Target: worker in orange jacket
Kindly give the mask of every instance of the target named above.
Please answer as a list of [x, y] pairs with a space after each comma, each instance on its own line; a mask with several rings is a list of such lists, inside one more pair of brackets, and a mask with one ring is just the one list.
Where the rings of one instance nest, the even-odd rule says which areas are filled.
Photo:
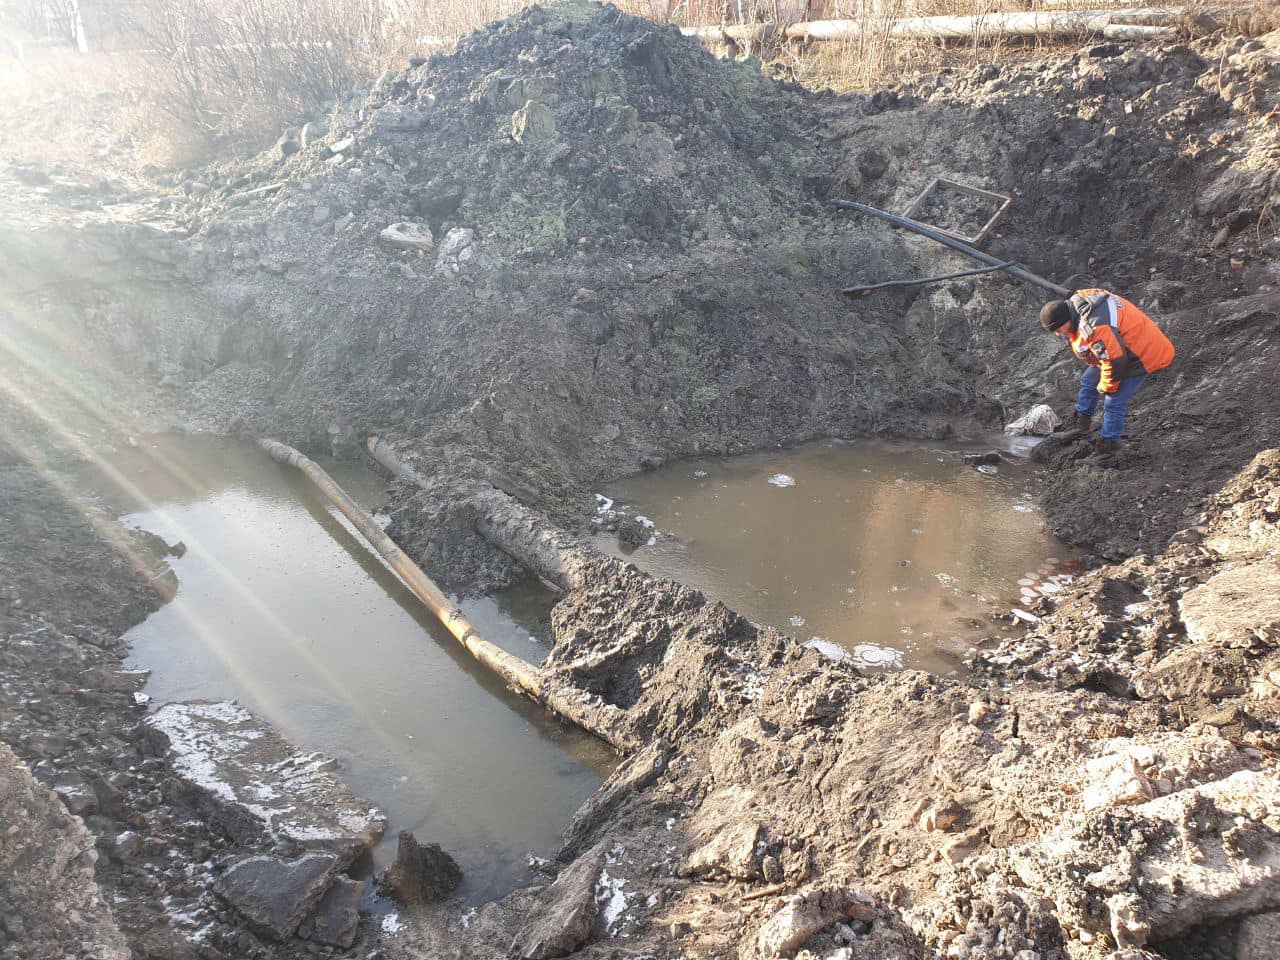
[[1039, 315], [1045, 330], [1067, 338], [1072, 352], [1087, 365], [1081, 377], [1073, 424], [1073, 428], [1088, 431], [1100, 398], [1103, 403], [1101, 436], [1095, 445], [1099, 453], [1113, 453], [1118, 450], [1129, 402], [1149, 375], [1168, 366], [1176, 356], [1173, 344], [1146, 314], [1126, 299], [1103, 289], [1077, 290], [1068, 300], [1055, 300], [1045, 304]]

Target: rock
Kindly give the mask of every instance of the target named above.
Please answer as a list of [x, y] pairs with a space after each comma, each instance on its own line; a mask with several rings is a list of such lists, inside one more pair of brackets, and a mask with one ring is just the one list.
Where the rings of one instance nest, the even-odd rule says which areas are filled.
[[337, 156], [350, 150], [355, 145], [355, 138], [350, 135], [329, 145], [328, 149], [331, 155]]
[[434, 245], [434, 239], [429, 227], [424, 224], [411, 222], [398, 222], [391, 225], [381, 231], [379, 237], [382, 242], [399, 249], [430, 251]]
[[128, 671], [115, 669], [107, 666], [95, 666], [81, 674], [80, 683], [84, 688], [104, 692], [111, 692], [131, 694], [142, 690], [151, 671]]
[[408, 904], [418, 904], [440, 900], [452, 893], [461, 884], [463, 872], [454, 859], [436, 843], [420, 845], [409, 831], [399, 833], [397, 858], [384, 874], [384, 882], [391, 887], [399, 898]]
[[37, 731], [23, 737], [21, 741], [25, 750], [39, 757], [50, 758], [61, 756], [70, 748], [70, 741], [64, 736], [53, 732]]
[[1237, 939], [1237, 951], [1235, 960], [1274, 960], [1280, 956], [1280, 913], [1272, 912], [1247, 917], [1240, 924]]
[[617, 532], [619, 541], [625, 546], [634, 547], [645, 545], [652, 535], [650, 529], [643, 524], [633, 518], [626, 517], [619, 519]]
[[264, 855], [246, 857], [233, 864], [216, 882], [215, 891], [245, 917], [256, 929], [282, 940], [292, 937], [308, 913], [325, 895], [340, 870], [339, 860], [333, 854], [314, 852], [293, 860]]
[[1248, 564], [1219, 573], [1202, 585], [1191, 590], [1180, 601], [1179, 608], [1188, 636], [1194, 641], [1209, 641], [1227, 645], [1248, 644], [1256, 639], [1275, 644], [1280, 643], [1280, 561], [1272, 560]]
[[743, 818], [725, 825], [708, 836], [701, 836], [695, 839], [695, 847], [681, 866], [680, 873], [686, 876], [727, 877], [740, 880], [756, 880], [762, 875], [758, 843], [761, 831], [760, 824]]
[[55, 781], [53, 790], [66, 806], [69, 812], [77, 816], [88, 816], [98, 811], [98, 800], [97, 795], [90, 785], [73, 774], [61, 774]]
[[413, 132], [425, 128], [429, 117], [428, 112], [419, 108], [389, 104], [375, 111], [372, 120], [375, 130], [381, 133], [392, 133]]
[[371, 849], [385, 829], [386, 820], [378, 810], [350, 792], [331, 772], [336, 763], [319, 753], [301, 754], [277, 732], [232, 701], [196, 702], [167, 704], [145, 720], [152, 728], [168, 737], [173, 766], [179, 777], [197, 792], [223, 829], [238, 838], [256, 837], [263, 829], [273, 838], [291, 840], [307, 847], [320, 847], [340, 853], [344, 866], [364, 850]]
[[789, 902], [764, 923], [759, 932], [756, 943], [758, 955], [763, 958], [789, 957], [811, 937], [825, 928], [849, 918], [849, 913], [855, 902], [853, 892], [845, 889], [817, 889], [791, 898]]
[[534, 100], [529, 100], [513, 114], [511, 124], [511, 136], [518, 143], [525, 145], [552, 140], [556, 133], [555, 115], [549, 107]]
[[583, 856], [567, 869], [540, 895], [538, 907], [531, 914], [532, 918], [519, 932], [512, 944], [511, 955], [525, 960], [548, 960], [573, 953], [586, 943], [594, 928], [599, 908], [596, 897], [596, 885], [605, 864], [604, 850], [595, 850]]
[[445, 236], [441, 243], [437, 256], [436, 270], [448, 270], [454, 273], [459, 272], [460, 267], [469, 262], [473, 256], [474, 231], [469, 228], [452, 228]]
[[962, 461], [967, 464], [972, 466], [987, 465], [998, 465], [1002, 463], [1003, 459], [999, 453], [995, 451], [991, 451], [983, 453], [970, 452], [962, 454]]
[[353, 945], [358, 930], [359, 918], [358, 906], [363, 896], [364, 884], [340, 876], [299, 927], [298, 936], [315, 942], [346, 949]]
[[[1119, 936], [1123, 946], [1139, 947], [1175, 938], [1198, 925], [1280, 907], [1280, 887], [1273, 881], [1280, 864], [1280, 837], [1267, 824], [1280, 813], [1280, 784], [1272, 774], [1244, 770], [1218, 781], [1183, 790], [1131, 807], [1119, 807], [1068, 825], [1013, 853], [1011, 865], [1019, 880], [1031, 890], [1056, 900], [1061, 924], [1094, 935]], [[1098, 910], [1098, 896], [1106, 897], [1107, 910]], [[1087, 869], [1087, 883], [1079, 883], [1080, 870]]]
[[109, 852], [110, 857], [118, 863], [129, 863], [141, 853], [144, 845], [142, 836], [133, 831], [125, 831], [117, 836], [111, 846]]

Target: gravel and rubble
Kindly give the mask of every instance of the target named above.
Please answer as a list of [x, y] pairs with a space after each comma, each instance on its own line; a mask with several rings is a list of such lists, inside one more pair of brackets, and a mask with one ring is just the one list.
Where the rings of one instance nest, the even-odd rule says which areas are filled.
[[[50, 190], [29, 230], [13, 215], [0, 231], [0, 280], [41, 310], [19, 319], [38, 360], [60, 342], [93, 377], [57, 437], [39, 422], [64, 384], [30, 359], [13, 375], [37, 402], [6, 404], [0, 521], [0, 727], [2, 779], [42, 812], [30, 829], [72, 838], [82, 870], [61, 880], [87, 906], [77, 932], [107, 957], [123, 939], [135, 957], [304, 957], [377, 950], [388, 957], [630, 956], [1082, 960], [1257, 956], [1275, 932], [1280, 681], [1276, 589], [1280, 528], [1274, 203], [1277, 199], [1277, 35], [1145, 47], [1102, 44], [1030, 63], [909, 78], [892, 90], [841, 98], [768, 83], [751, 63], [719, 63], [675, 32], [603, 7], [577, 4], [528, 10], [342, 100], [280, 150], [179, 177], [162, 211], [58, 211]], [[511, 524], [587, 525], [594, 483], [688, 454], [727, 453], [824, 435], [936, 436], [1001, 425], [1042, 400], [1067, 408], [1074, 368], [1035, 324], [1036, 294], [990, 279], [847, 302], [842, 285], [935, 271], [938, 252], [874, 224], [833, 217], [823, 201], [845, 194], [898, 210], [934, 175], [1015, 193], [990, 250], [1074, 286], [1103, 282], [1153, 310], [1178, 342], [1179, 361], [1135, 402], [1127, 454], [1102, 464], [1078, 434], [1057, 433], [1039, 448], [1054, 528], [1094, 552], [1095, 568], [1034, 603], [1030, 628], [972, 656], [973, 677], [865, 672], [750, 622], [709, 597], [605, 559], [582, 560], [553, 614], [549, 672], [617, 709], [639, 746], [574, 818], [544, 881], [472, 912], [446, 900], [362, 920], [339, 856], [208, 815], [209, 796], [145, 717], [119, 635], [172, 593], [162, 542], [112, 526], [89, 504], [71, 510], [29, 451], [127, 441], [127, 425], [152, 420], [287, 439], [354, 455], [366, 435], [384, 436], [422, 483], [400, 483], [390, 533], [447, 585], [478, 589], [510, 581], [520, 567], [476, 531], [495, 515], [495, 488], [529, 508]], [[0, 905], [3, 935], [33, 959], [65, 955], [67, 935], [32, 889]]]

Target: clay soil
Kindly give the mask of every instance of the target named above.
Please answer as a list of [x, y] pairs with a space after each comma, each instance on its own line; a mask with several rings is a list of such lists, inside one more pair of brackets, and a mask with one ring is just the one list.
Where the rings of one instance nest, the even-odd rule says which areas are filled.
[[[872, 95], [833, 96], [767, 80], [754, 63], [721, 62], [676, 32], [603, 6], [530, 9], [332, 103], [266, 153], [139, 184], [88, 182], [83, 169], [0, 162], [0, 318], [9, 359], [0, 394], [0, 735], [0, 807], [19, 829], [0, 824], [0, 952], [18, 957], [613, 956], [896, 958], [1274, 957], [1280, 847], [1280, 629], [1278, 250], [1280, 38], [1231, 36], [1155, 45], [1096, 44], [1039, 60], [912, 77]], [[268, 935], [214, 893], [214, 879], [245, 855], [280, 851], [268, 836], [229, 832], [196, 801], [134, 695], [142, 680], [121, 671], [121, 634], [169, 596], [164, 543], [122, 530], [72, 466], [149, 428], [274, 437], [355, 457], [368, 436], [387, 438], [418, 479], [397, 484], [390, 532], [434, 576], [461, 593], [489, 590], [521, 574], [519, 563], [479, 532], [498, 488], [571, 537], [587, 528], [595, 484], [685, 456], [731, 453], [824, 436], [944, 437], [996, 429], [1041, 401], [1070, 412], [1078, 368], [1035, 323], [1041, 292], [989, 277], [849, 301], [841, 286], [960, 268], [933, 246], [831, 210], [827, 201], [847, 196], [899, 211], [936, 175], [1014, 196], [988, 250], [1074, 288], [1103, 284], [1149, 309], [1178, 346], [1178, 360], [1137, 395], [1121, 455], [1093, 458], [1086, 437], [1060, 432], [1035, 451], [1050, 473], [1044, 503], [1056, 532], [1090, 552], [1088, 573], [1030, 611], [1038, 621], [974, 654], [968, 678], [863, 673], [749, 621], [699, 593], [579, 551], [579, 578], [554, 609], [551, 673], [619, 711], [635, 749], [570, 825], [545, 881], [470, 914], [449, 901], [402, 912], [399, 927], [363, 919], [353, 951]], [[383, 231], [412, 223], [409, 246]]]

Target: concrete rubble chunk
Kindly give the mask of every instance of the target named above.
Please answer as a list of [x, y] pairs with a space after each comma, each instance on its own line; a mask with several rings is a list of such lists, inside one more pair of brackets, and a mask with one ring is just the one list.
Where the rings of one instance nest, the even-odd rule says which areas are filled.
[[385, 881], [405, 903], [416, 904], [440, 900], [451, 894], [462, 882], [463, 872], [453, 857], [435, 843], [419, 844], [411, 832], [405, 831], [399, 833], [397, 859], [385, 872]]
[[1196, 926], [1280, 907], [1280, 779], [1267, 772], [1240, 771], [1226, 778], [1126, 808], [1104, 812], [1073, 823], [1012, 854], [1010, 863], [1020, 882], [1057, 902], [1063, 925], [1111, 937], [1119, 946], [1136, 948], [1173, 938]]
[[434, 238], [429, 227], [424, 224], [412, 222], [397, 222], [383, 229], [379, 235], [382, 242], [399, 249], [430, 251], [434, 245]]
[[256, 928], [280, 940], [293, 936], [308, 913], [325, 895], [340, 870], [340, 863], [334, 854], [313, 852], [291, 861], [268, 855], [249, 856], [232, 865], [215, 885], [216, 892], [237, 910]]
[[358, 906], [364, 892], [364, 883], [340, 876], [298, 928], [298, 934], [301, 938], [347, 950], [353, 945], [358, 930], [359, 918]]
[[1219, 573], [1203, 584], [1189, 591], [1178, 605], [1188, 636], [1195, 642], [1214, 642], [1227, 645], [1248, 645], [1255, 638], [1280, 644], [1280, 562], [1275, 560], [1248, 564]]
[[591, 936], [599, 909], [596, 894], [596, 885], [606, 862], [603, 849], [595, 849], [582, 857], [564, 871], [542, 894], [530, 921], [520, 930], [511, 947], [511, 956], [523, 960], [547, 960], [568, 955], [579, 949]]
[[552, 140], [556, 133], [555, 113], [546, 105], [530, 99], [512, 115], [511, 136], [518, 143], [524, 145]]
[[852, 890], [820, 888], [796, 895], [764, 923], [757, 936], [756, 947], [760, 958], [790, 957], [811, 937], [826, 928], [849, 918], [851, 912], [860, 902]]
[[276, 731], [232, 701], [175, 703], [163, 706], [146, 721], [168, 737], [174, 768], [182, 779], [204, 797], [233, 836], [250, 837], [264, 830], [273, 838], [341, 852], [349, 860], [375, 844], [386, 828], [385, 816], [348, 790], [332, 772], [337, 763], [321, 754], [301, 754]]

